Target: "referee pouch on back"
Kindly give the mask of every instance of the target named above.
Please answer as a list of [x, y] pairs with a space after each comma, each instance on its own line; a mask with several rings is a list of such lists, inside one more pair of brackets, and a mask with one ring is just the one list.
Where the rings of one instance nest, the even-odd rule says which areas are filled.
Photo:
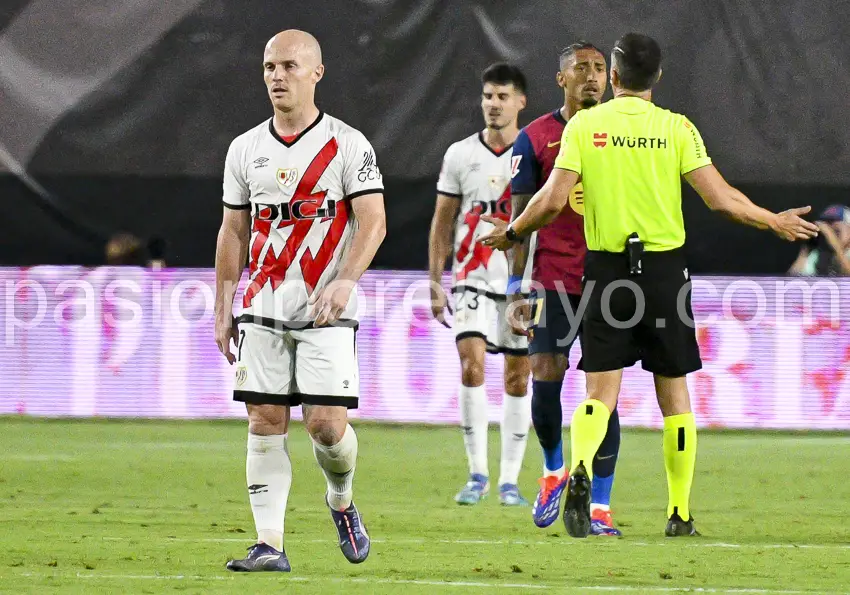
[[629, 272], [631, 276], [641, 275], [643, 271], [643, 263], [644, 245], [635, 231], [628, 236], [626, 244], [626, 253], [628, 258]]

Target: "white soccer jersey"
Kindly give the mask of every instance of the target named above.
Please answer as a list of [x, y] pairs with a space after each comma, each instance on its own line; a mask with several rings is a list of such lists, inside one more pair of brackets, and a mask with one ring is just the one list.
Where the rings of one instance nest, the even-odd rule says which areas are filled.
[[[362, 195], [383, 192], [382, 179], [372, 147], [363, 134], [335, 118], [321, 112], [316, 121], [289, 143], [276, 134], [271, 119], [237, 137], [231, 144], [226, 158], [223, 187], [224, 206], [237, 209], [251, 209], [253, 222], [249, 251], [249, 283], [243, 297], [243, 314], [286, 322], [306, 322], [312, 320], [307, 298], [337, 276], [340, 264], [350, 246], [356, 225], [349, 201]], [[356, 296], [352, 296], [343, 318], [353, 318], [357, 310]]]
[[508, 278], [508, 263], [505, 253], [483, 245], [477, 239], [493, 229], [493, 225], [480, 219], [483, 214], [491, 215], [510, 221], [511, 203], [510, 187], [511, 173], [511, 146], [497, 155], [484, 141], [483, 134], [479, 132], [451, 145], [445, 155], [437, 187], [438, 193], [458, 198], [461, 202], [459, 215], [456, 222], [452, 271], [453, 287], [474, 287], [479, 290], [505, 295]]

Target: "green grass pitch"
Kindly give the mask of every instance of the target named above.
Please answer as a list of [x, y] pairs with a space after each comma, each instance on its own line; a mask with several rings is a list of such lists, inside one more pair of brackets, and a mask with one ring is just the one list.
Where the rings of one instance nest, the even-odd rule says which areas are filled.
[[[456, 594], [498, 592], [607, 593], [671, 593], [688, 591], [726, 593], [840, 593], [850, 591], [850, 442], [846, 434], [701, 433], [692, 507], [702, 538], [664, 539], [666, 490], [659, 432], [625, 431], [612, 506], [625, 538], [569, 539], [560, 520], [546, 531], [532, 526], [529, 509], [502, 509], [494, 496], [477, 507], [460, 508], [451, 500], [466, 474], [461, 435], [457, 428], [357, 425], [361, 448], [354, 493], [374, 542], [370, 559], [359, 567], [347, 564], [336, 546], [334, 529], [323, 503], [324, 484], [302, 426], [295, 423], [289, 435], [295, 476], [286, 521], [286, 548], [293, 567], [291, 575], [232, 575], [223, 569], [228, 557], [241, 556], [254, 537], [244, 478], [245, 424], [234, 422], [40, 421], [0, 418], [0, 593], [351, 593]], [[527, 498], [535, 496], [540, 454], [532, 435], [520, 484]], [[494, 427], [491, 436], [491, 474], [498, 473], [498, 433]]]

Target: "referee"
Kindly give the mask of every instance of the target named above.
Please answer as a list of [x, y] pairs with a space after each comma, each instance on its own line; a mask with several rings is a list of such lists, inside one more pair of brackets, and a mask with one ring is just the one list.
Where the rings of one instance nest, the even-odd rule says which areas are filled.
[[709, 159], [698, 130], [686, 117], [655, 106], [650, 92], [661, 76], [661, 51], [655, 39], [631, 32], [618, 40], [612, 52], [610, 77], [615, 99], [578, 113], [566, 125], [554, 171], [520, 217], [509, 226], [502, 224], [481, 241], [502, 250], [553, 220], [567, 203], [570, 191], [581, 178], [584, 188], [585, 232], [588, 249], [583, 292], [582, 349], [588, 397], [573, 412], [571, 434], [571, 471], [564, 517], [569, 535], [584, 538], [590, 531], [591, 462], [606, 432], [608, 419], [617, 404], [623, 369], [641, 361], [644, 369], [653, 373], [659, 406], [664, 417], [663, 448], [668, 485], [667, 536], [696, 535], [689, 504], [697, 444], [695, 419], [691, 407], [685, 375], [702, 368], [690, 304], [691, 285], [685, 257], [680, 175], [684, 177], [710, 208], [744, 224], [770, 230], [785, 240], [805, 240], [817, 235], [817, 226], [800, 218], [810, 207], [793, 209], [776, 214], [759, 207], [725, 181]]

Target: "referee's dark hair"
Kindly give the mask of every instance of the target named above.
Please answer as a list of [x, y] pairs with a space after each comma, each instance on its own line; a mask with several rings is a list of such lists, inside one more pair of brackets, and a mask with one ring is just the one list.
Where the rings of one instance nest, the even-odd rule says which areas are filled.
[[559, 69], [563, 70], [567, 61], [574, 56], [577, 51], [588, 49], [597, 51], [604, 57], [604, 52], [593, 44], [587, 41], [581, 40], [567, 46], [563, 49], [561, 51], [559, 55]]
[[525, 76], [517, 66], [502, 62], [498, 62], [487, 67], [483, 72], [481, 78], [482, 84], [490, 83], [498, 85], [502, 85], [513, 84], [514, 88], [522, 94], [526, 94], [527, 84]]
[[612, 62], [618, 72], [621, 86], [629, 91], [645, 91], [649, 89], [657, 82], [661, 64], [661, 49], [657, 42], [651, 37], [636, 33], [627, 33], [617, 41], [612, 52]]

